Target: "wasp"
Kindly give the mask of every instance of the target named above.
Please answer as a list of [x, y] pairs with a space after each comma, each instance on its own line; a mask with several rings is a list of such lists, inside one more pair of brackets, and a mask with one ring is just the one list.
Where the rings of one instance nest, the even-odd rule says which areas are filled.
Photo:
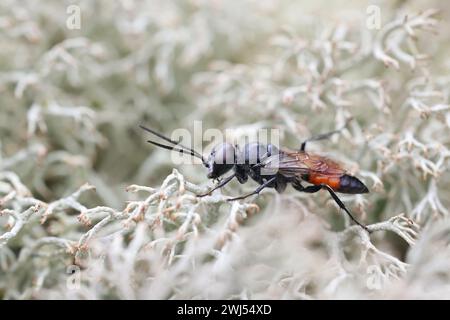
[[[340, 208], [345, 211], [353, 222], [368, 231], [367, 227], [358, 221], [350, 212], [336, 193], [353, 194], [363, 194], [369, 192], [368, 188], [356, 177], [350, 174], [336, 161], [317, 154], [306, 152], [306, 146], [308, 142], [326, 139], [332, 135], [340, 132], [347, 126], [348, 122], [340, 129], [313, 136], [302, 142], [298, 150], [279, 149], [275, 145], [256, 142], [244, 144], [243, 148], [226, 142], [215, 146], [207, 158], [196, 151], [183, 145], [179, 142], [172, 140], [153, 130], [141, 125], [142, 129], [166, 141], [169, 145], [149, 140], [147, 142], [162, 148], [176, 151], [199, 158], [208, 170], [207, 177], [218, 181], [218, 184], [206, 193], [196, 196], [201, 197], [209, 195], [214, 191], [224, 186], [234, 179], [243, 184], [247, 182], [249, 177], [260, 185], [253, 192], [237, 197], [226, 199], [230, 201], [241, 200], [260, 193], [264, 188], [273, 188], [281, 194], [289, 184], [297, 191], [308, 193], [313, 193], [323, 190], [327, 191]], [[227, 178], [222, 177], [230, 171], [232, 172]], [[307, 183], [306, 187], [303, 183]]]

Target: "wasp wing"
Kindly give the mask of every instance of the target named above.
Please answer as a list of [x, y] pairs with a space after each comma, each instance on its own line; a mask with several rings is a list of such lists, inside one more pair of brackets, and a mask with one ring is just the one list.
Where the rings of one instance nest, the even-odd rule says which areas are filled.
[[280, 151], [280, 153], [270, 157], [264, 161], [263, 170], [267, 170], [273, 172], [278, 172], [287, 177], [299, 177], [299, 176], [312, 174], [329, 176], [331, 177], [336, 176], [336, 177], [344, 175], [347, 172], [336, 162], [323, 156], [302, 152]]

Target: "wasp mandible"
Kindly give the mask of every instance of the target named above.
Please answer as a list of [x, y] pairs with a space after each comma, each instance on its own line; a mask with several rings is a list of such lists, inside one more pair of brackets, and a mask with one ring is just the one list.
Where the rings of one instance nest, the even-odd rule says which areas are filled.
[[[249, 177], [260, 185], [253, 192], [237, 197], [226, 199], [230, 201], [240, 200], [258, 194], [265, 188], [274, 188], [280, 193], [284, 191], [288, 184], [300, 192], [313, 193], [323, 190], [328, 191], [331, 196], [341, 209], [345, 211], [353, 222], [368, 231], [367, 227], [358, 221], [350, 212], [339, 198], [336, 193], [355, 194], [369, 193], [368, 188], [357, 178], [347, 173], [339, 163], [326, 157], [305, 151], [308, 142], [326, 139], [335, 134], [340, 132], [345, 128], [348, 122], [340, 129], [310, 137], [303, 142], [298, 150], [278, 149], [274, 144], [263, 144], [256, 142], [245, 144], [243, 148], [226, 142], [216, 145], [207, 158], [191, 148], [185, 146], [176, 141], [172, 140], [157, 132], [141, 125], [141, 128], [169, 143], [168, 145], [149, 140], [147, 142], [162, 148], [176, 151], [199, 158], [208, 170], [207, 177], [211, 179], [219, 179], [232, 170], [232, 174], [222, 180], [208, 192], [196, 196], [201, 197], [209, 195], [214, 191], [224, 186], [235, 178], [242, 184], [246, 183]], [[311, 184], [304, 187], [303, 182]]]

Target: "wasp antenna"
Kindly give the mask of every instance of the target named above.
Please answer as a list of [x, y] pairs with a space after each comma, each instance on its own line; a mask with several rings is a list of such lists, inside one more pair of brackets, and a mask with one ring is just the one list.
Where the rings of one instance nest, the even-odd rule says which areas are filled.
[[175, 147], [176, 146], [168, 146], [151, 140], [147, 140], [147, 142], [159, 147], [170, 150], [177, 151], [181, 153], [186, 153], [198, 158], [202, 159], [203, 162], [203, 158], [198, 156], [197, 154], [189, 150], [187, 150]]
[[193, 149], [185, 146], [180, 143], [180, 141], [177, 142], [177, 141], [172, 140], [165, 136], [157, 132], [142, 125], [139, 125], [140, 128], [148, 132], [153, 134], [162, 139], [187, 151], [187, 152], [196, 154], [196, 156], [202, 159], [203, 159], [203, 156], [199, 153]]
[[202, 162], [204, 166], [208, 168], [210, 166], [209, 165], [206, 161], [203, 156], [200, 155], [192, 150], [187, 150], [179, 148], [178, 148], [175, 146], [168, 146], [151, 140], [147, 140], [147, 142], [159, 147], [169, 150], [173, 151], [177, 151], [183, 154], [189, 154], [192, 156], [199, 158]]
[[180, 142], [179, 141], [177, 142], [173, 140], [172, 140], [165, 136], [157, 132], [142, 125], [139, 125], [140, 128], [161, 138], [162, 139], [175, 145], [179, 145]]
[[151, 140], [147, 140], [147, 142], [162, 148], [170, 150], [174, 150], [179, 152], [182, 153], [186, 153], [198, 158], [202, 160], [202, 162], [205, 167], [209, 167], [208, 163], [206, 161], [202, 155], [193, 149], [180, 144], [181, 143], [173, 140], [172, 140], [165, 136], [157, 132], [142, 125], [139, 125], [140, 128], [174, 145], [170, 146], [159, 143]]

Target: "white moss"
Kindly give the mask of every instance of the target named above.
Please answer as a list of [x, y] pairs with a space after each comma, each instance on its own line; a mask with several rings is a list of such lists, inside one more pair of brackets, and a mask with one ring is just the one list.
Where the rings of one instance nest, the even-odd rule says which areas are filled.
[[[149, 1], [145, 2], [78, 1], [82, 13], [80, 31], [66, 28], [67, 12], [63, 1], [17, 2], [4, 0], [0, 8], [0, 298], [278, 298], [450, 298], [448, 287], [449, 183], [448, 163], [450, 119], [448, 61], [448, 21], [437, 21], [438, 12], [412, 1], [398, 8], [386, 1], [380, 3], [382, 25], [380, 31], [366, 28], [367, 10], [361, 6], [333, 8], [327, 0], [314, 5], [283, 1]], [[235, 138], [264, 127], [281, 128], [284, 145], [295, 149], [306, 136], [341, 127], [349, 118], [353, 118], [346, 130], [329, 141], [309, 144], [308, 149], [334, 156], [369, 186], [371, 194], [341, 197], [354, 214], [368, 224], [371, 234], [351, 224], [324, 192], [312, 196], [289, 189], [281, 195], [269, 190], [246, 202], [228, 203], [226, 198], [254, 189], [255, 184], [233, 185], [202, 199], [194, 196], [207, 190], [206, 171], [199, 165], [172, 167], [168, 152], [148, 146], [137, 125], [144, 123], [168, 134], [175, 128], [192, 129], [193, 120], [202, 120], [204, 128], [235, 129]], [[446, 17], [450, 9], [442, 5], [440, 15]]]

